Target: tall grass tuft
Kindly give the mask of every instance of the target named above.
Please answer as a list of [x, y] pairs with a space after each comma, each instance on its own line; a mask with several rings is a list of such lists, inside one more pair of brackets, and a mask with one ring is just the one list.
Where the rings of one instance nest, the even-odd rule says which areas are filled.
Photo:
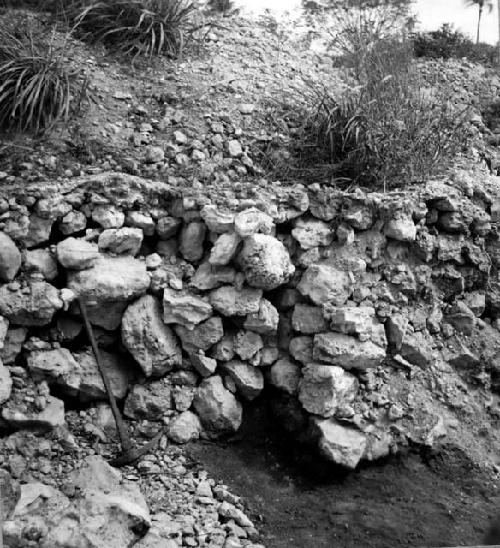
[[0, 29], [0, 129], [40, 134], [50, 129], [58, 122], [67, 120], [71, 113], [75, 111], [87, 95], [87, 83], [80, 70], [70, 68], [67, 60], [66, 53], [68, 36], [61, 40], [53, 28], [50, 37], [46, 36], [45, 30], [37, 29], [32, 20], [26, 18], [21, 24], [16, 20], [9, 24], [4, 21]]
[[144, 56], [166, 55], [170, 57], [176, 57], [182, 52], [188, 23], [197, 6], [190, 0], [70, 0], [64, 11], [65, 15], [78, 30], [83, 38], [91, 42], [101, 42], [111, 50], [133, 57]]

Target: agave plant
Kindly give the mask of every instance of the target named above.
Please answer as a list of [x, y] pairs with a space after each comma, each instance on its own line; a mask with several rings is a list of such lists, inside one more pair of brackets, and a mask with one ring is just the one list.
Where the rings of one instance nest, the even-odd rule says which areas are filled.
[[187, 24], [196, 6], [191, 0], [104, 0], [100, 1], [84, 0], [73, 0], [66, 9], [66, 13], [85, 39], [94, 42], [102, 42], [109, 48], [134, 57], [143, 56], [165, 55], [175, 57], [179, 55], [182, 50]]
[[66, 40], [61, 44], [56, 38], [56, 31], [52, 31], [50, 39], [36, 32], [32, 23], [27, 19], [23, 25], [5, 25], [0, 28], [0, 128], [9, 130], [30, 131], [39, 134], [53, 127], [57, 122], [68, 119], [76, 104], [86, 95], [87, 83], [80, 70], [69, 68], [66, 57], [63, 53], [66, 48]]

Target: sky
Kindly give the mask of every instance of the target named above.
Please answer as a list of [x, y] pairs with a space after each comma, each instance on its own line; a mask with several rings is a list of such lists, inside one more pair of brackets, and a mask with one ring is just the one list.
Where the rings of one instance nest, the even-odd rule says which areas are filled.
[[[416, 0], [414, 7], [423, 30], [433, 30], [439, 27], [444, 23], [452, 23], [454, 27], [464, 32], [475, 40], [478, 11], [476, 7], [466, 7], [463, 0]], [[238, 4], [255, 11], [262, 11], [267, 8], [277, 12], [291, 10], [300, 4], [300, 0], [237, 0]], [[481, 26], [481, 40], [494, 44], [498, 41], [497, 1], [493, 1], [495, 6], [492, 12], [484, 11]]]

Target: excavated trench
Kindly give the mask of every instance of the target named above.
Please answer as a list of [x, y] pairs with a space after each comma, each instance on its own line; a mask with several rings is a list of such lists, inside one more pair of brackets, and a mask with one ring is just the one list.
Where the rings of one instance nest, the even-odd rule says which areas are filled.
[[297, 186], [284, 189], [282, 194], [225, 203], [214, 194], [178, 189], [123, 174], [104, 174], [56, 184], [7, 189], [1, 199], [0, 289], [1, 427], [5, 433], [25, 428], [50, 430], [64, 424], [64, 410], [96, 410], [107, 399], [74, 299], [87, 301], [92, 322], [115, 393], [127, 418], [143, 430], [164, 423], [171, 442], [190, 443], [192, 457], [247, 498], [268, 548], [315, 546], [445, 546], [479, 542], [498, 502], [497, 486], [498, 408], [500, 285], [498, 278], [500, 195], [494, 181], [431, 182], [417, 193], [362, 194]]

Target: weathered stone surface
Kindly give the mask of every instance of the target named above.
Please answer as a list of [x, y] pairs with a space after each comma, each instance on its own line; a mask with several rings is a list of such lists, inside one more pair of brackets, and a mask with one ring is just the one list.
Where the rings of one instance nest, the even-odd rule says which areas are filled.
[[160, 218], [156, 226], [156, 231], [160, 239], [164, 240], [168, 240], [174, 236], [175, 236], [182, 223], [180, 219], [168, 216]]
[[318, 436], [318, 445], [321, 452], [326, 458], [338, 464], [354, 470], [359, 463], [365, 451], [367, 442], [366, 436], [357, 430], [340, 425], [332, 419], [320, 420], [322, 419], [313, 419], [313, 424]]
[[408, 325], [408, 319], [401, 314], [395, 314], [389, 317], [385, 323], [385, 327], [387, 339], [389, 346], [394, 349], [398, 351], [401, 349]]
[[259, 306], [259, 311], [256, 313], [247, 315], [246, 319], [244, 323], [244, 328], [251, 331], [262, 334], [271, 334], [277, 331], [279, 319], [279, 314], [276, 308], [266, 299], [262, 299]]
[[197, 353], [199, 350], [206, 351], [221, 339], [224, 334], [222, 320], [218, 317], [213, 317], [196, 326], [192, 329], [189, 329], [181, 325], [176, 325], [174, 328], [176, 333], [181, 340], [182, 348], [188, 353]]
[[334, 235], [332, 228], [326, 223], [322, 221], [314, 219], [305, 219], [301, 218], [296, 222], [295, 227], [292, 231], [292, 235], [299, 243], [301, 248], [305, 250], [320, 246], [327, 246], [332, 243]]
[[235, 231], [240, 237], [245, 238], [259, 233], [267, 235], [271, 234], [274, 227], [273, 219], [270, 216], [256, 208], [251, 208], [244, 210], [237, 214], [234, 220]]
[[13, 280], [19, 270], [22, 261], [21, 254], [14, 242], [7, 234], [0, 232], [0, 280], [6, 282]]
[[241, 405], [231, 392], [225, 388], [221, 377], [216, 375], [204, 380], [197, 389], [193, 403], [193, 406], [203, 425], [209, 434], [216, 436], [237, 431], [241, 423], [242, 417], [242, 409]]
[[59, 224], [59, 228], [64, 235], [70, 235], [85, 230], [87, 223], [87, 219], [84, 213], [79, 211], [71, 211], [60, 220]]
[[361, 341], [353, 337], [339, 333], [325, 333], [314, 336], [313, 353], [314, 359], [317, 361], [339, 366], [345, 369], [354, 369], [363, 370], [375, 367], [381, 364], [385, 357], [386, 353], [381, 347], [376, 345], [369, 341]]
[[346, 202], [343, 213], [343, 219], [348, 222], [351, 226], [357, 230], [367, 230], [373, 225], [374, 219], [374, 214], [373, 207], [363, 199], [351, 199]]
[[170, 386], [162, 380], [152, 382], [146, 385], [135, 385], [126, 398], [124, 408], [124, 414], [131, 419], [142, 420], [161, 420], [166, 412], [172, 409], [172, 396]]
[[128, 301], [145, 293], [150, 286], [150, 279], [147, 273], [145, 263], [131, 257], [100, 257], [90, 269], [78, 272], [68, 272], [68, 287], [73, 290], [75, 294], [86, 301], [104, 302], [109, 301]]
[[99, 257], [99, 252], [98, 247], [94, 244], [82, 239], [78, 239], [70, 237], [57, 244], [57, 260], [66, 269], [79, 271], [91, 268], [96, 262]]
[[14, 290], [7, 285], [0, 286], [0, 314], [7, 318], [11, 324], [26, 326], [41, 326], [49, 324], [56, 311], [63, 307], [63, 302], [60, 297], [60, 293], [56, 288], [44, 281], [33, 280], [29, 279], [25, 289], [18, 288]]
[[0, 352], [4, 347], [4, 342], [6, 338], [9, 326], [9, 321], [5, 318], [2, 316], [0, 316]]
[[211, 352], [212, 357], [218, 360], [223, 361], [229, 361], [234, 357], [235, 353], [234, 347], [235, 339], [234, 335], [230, 333], [226, 333], [218, 343], [214, 347]]
[[215, 242], [211, 250], [209, 259], [208, 260], [210, 264], [221, 266], [227, 265], [235, 256], [242, 239], [235, 233], [226, 233], [220, 235]]
[[245, 275], [247, 281], [250, 286], [267, 290], [274, 289], [288, 281], [295, 272], [295, 268], [286, 249], [282, 243], [272, 236], [263, 234], [255, 234], [246, 239], [242, 250], [238, 256], [238, 261]]
[[[77, 391], [80, 401], [89, 401], [108, 400], [103, 382], [94, 356], [90, 350], [82, 352], [75, 353], [74, 357], [79, 367], [77, 371], [62, 376], [59, 383], [71, 396]], [[131, 376], [131, 372], [128, 364], [122, 358], [101, 349], [100, 353], [103, 366], [107, 373], [113, 393], [117, 399], [123, 399], [127, 393], [129, 380]]]
[[[110, 331], [114, 331], [120, 326], [124, 312], [127, 307], [128, 303], [127, 301], [100, 301], [96, 303], [87, 303], [86, 307], [89, 320], [92, 325], [98, 326]], [[80, 314], [79, 305], [75, 304], [70, 307], [70, 312], [76, 314]]]
[[338, 408], [352, 403], [358, 391], [358, 382], [355, 376], [345, 371], [340, 367], [311, 363], [301, 370], [303, 377], [299, 383], [298, 392], [298, 397], [304, 409], [313, 414], [327, 418], [333, 416]]
[[270, 369], [269, 378], [270, 383], [277, 388], [291, 395], [295, 395], [297, 392], [301, 375], [301, 367], [287, 358], [283, 358], [275, 362]]
[[28, 249], [48, 241], [50, 237], [53, 221], [52, 219], [45, 219], [35, 215], [31, 215], [29, 218], [29, 228], [27, 234], [18, 238]]
[[417, 332], [413, 333], [407, 332], [402, 345], [400, 353], [403, 358], [409, 362], [422, 368], [426, 368], [432, 364], [433, 356], [431, 345], [429, 339], [421, 332]]
[[262, 296], [262, 290], [251, 288], [244, 288], [239, 290], [232, 286], [224, 286], [210, 292], [210, 302], [214, 309], [224, 316], [244, 316], [248, 314], [258, 313]]
[[21, 429], [43, 431], [48, 431], [65, 424], [65, 420], [64, 405], [63, 401], [51, 396], [47, 396], [47, 404], [44, 410], [40, 412], [23, 412], [18, 410], [14, 407], [10, 407], [8, 402], [3, 408], [1, 414], [2, 419], [13, 429]]
[[37, 249], [33, 250], [28, 250], [25, 255], [24, 262], [24, 270], [27, 272], [40, 272], [46, 280], [50, 282], [56, 278], [58, 274], [57, 262], [51, 252], [47, 249]]
[[233, 380], [240, 394], [246, 399], [250, 401], [254, 399], [260, 394], [264, 387], [264, 378], [260, 369], [243, 362], [236, 360], [232, 360], [223, 364], [222, 368]]
[[123, 226], [125, 218], [124, 214], [114, 206], [110, 205], [104, 205], [98, 206], [92, 211], [92, 219], [100, 225], [103, 229], [119, 228]]
[[3, 347], [0, 351], [0, 359], [7, 365], [12, 364], [20, 353], [24, 342], [27, 336], [28, 330], [22, 326], [18, 328], [9, 328], [7, 334], [3, 343]]
[[12, 386], [12, 380], [10, 374], [9, 369], [3, 365], [0, 359], [0, 406], [4, 403], [9, 400], [11, 394]]
[[79, 368], [78, 364], [69, 350], [65, 348], [59, 348], [50, 350], [39, 350], [31, 352], [27, 357], [27, 365], [32, 377], [35, 381], [47, 380], [50, 382], [56, 381], [64, 375], [66, 376], [70, 373], [75, 373]]
[[203, 257], [203, 247], [206, 231], [206, 227], [204, 223], [200, 222], [192, 222], [182, 228], [180, 236], [180, 241], [179, 250], [184, 259], [191, 262], [197, 262]]
[[122, 227], [118, 229], [106, 229], [99, 235], [98, 242], [99, 251], [103, 252], [107, 252], [120, 255], [123, 254], [134, 256], [136, 256], [140, 249], [144, 237], [143, 230], [139, 228]]
[[352, 289], [352, 283], [348, 273], [328, 265], [310, 265], [304, 273], [297, 287], [303, 295], [309, 297], [316, 305], [321, 306], [328, 302], [338, 306], [344, 305], [351, 293]]
[[250, 360], [264, 345], [262, 339], [259, 334], [251, 331], [241, 330], [236, 335], [234, 345], [234, 350], [239, 357], [244, 360]]
[[313, 338], [310, 336], [299, 336], [291, 339], [289, 346], [289, 351], [292, 356], [295, 360], [299, 361], [304, 364], [310, 363], [313, 359]]
[[328, 330], [327, 323], [323, 315], [323, 309], [319, 307], [302, 304], [297, 304], [294, 309], [292, 316], [292, 325], [294, 330], [306, 334], [314, 334], [323, 332]]
[[203, 351], [200, 350], [196, 353], [190, 354], [190, 359], [191, 363], [198, 373], [203, 377], [208, 377], [212, 375], [215, 371], [217, 367], [217, 360], [213, 358], [206, 356]]
[[211, 305], [206, 297], [200, 297], [184, 290], [176, 290], [169, 288], [165, 288], [163, 300], [164, 313], [163, 320], [165, 324], [180, 324], [188, 327], [192, 327], [197, 324], [210, 317], [213, 311]]
[[202, 428], [201, 423], [197, 415], [190, 411], [185, 411], [173, 418], [168, 427], [168, 437], [174, 442], [180, 444], [184, 444], [199, 438]]
[[156, 225], [151, 215], [142, 211], [129, 211], [126, 216], [125, 223], [127, 226], [132, 227], [136, 229], [140, 229], [145, 236], [151, 236], [155, 233]]
[[121, 333], [123, 343], [141, 367], [146, 376], [161, 376], [171, 370], [182, 362], [181, 350], [173, 331], [163, 322], [161, 305], [157, 299], [150, 295], [146, 295], [129, 305], [123, 316]]
[[214, 289], [224, 285], [233, 283], [235, 281], [236, 273], [234, 268], [226, 266], [213, 266], [208, 262], [203, 262], [197, 269], [194, 275], [191, 279], [191, 285], [200, 290], [204, 291]]
[[379, 322], [376, 316], [374, 308], [369, 306], [353, 307], [338, 307], [325, 305], [324, 309], [325, 317], [329, 322], [330, 328], [334, 331], [350, 335], [358, 336], [362, 340], [372, 339], [376, 331], [383, 330], [383, 326]]
[[391, 220], [384, 226], [384, 234], [388, 237], [399, 241], [408, 242], [414, 241], [416, 238], [416, 226], [410, 216], [399, 216], [399, 217]]
[[206, 205], [201, 209], [200, 214], [210, 231], [219, 234], [234, 232], [234, 221], [235, 215], [231, 212], [220, 211], [215, 205]]

